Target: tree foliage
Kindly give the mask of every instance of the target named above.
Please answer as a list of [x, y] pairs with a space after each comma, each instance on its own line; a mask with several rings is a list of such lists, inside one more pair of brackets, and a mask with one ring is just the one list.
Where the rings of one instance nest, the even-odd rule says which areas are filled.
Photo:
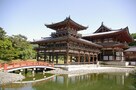
[[20, 59], [31, 59], [35, 57], [35, 51], [33, 50], [33, 46], [28, 42], [26, 37], [22, 35], [18, 34], [20, 35], [17, 35], [7, 36], [5, 31], [1, 28], [0, 29], [0, 59], [5, 60]]
[[14, 54], [13, 51], [14, 53], [14, 48], [12, 46], [12, 42], [7, 38], [2, 39], [4, 40], [0, 40], [0, 59], [5, 60], [10, 60], [14, 58]]
[[0, 40], [3, 40], [5, 38], [6, 34], [7, 33], [3, 30], [4, 29], [0, 27]]
[[[129, 46], [136, 46], [136, 41], [135, 41], [131, 43], [130, 42]], [[136, 38], [136, 33], [132, 33], [131, 35], [135, 40]]]

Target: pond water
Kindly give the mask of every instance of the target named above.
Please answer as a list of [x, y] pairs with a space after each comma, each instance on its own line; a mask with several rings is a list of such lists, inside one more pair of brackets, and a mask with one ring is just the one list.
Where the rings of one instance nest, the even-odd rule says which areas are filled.
[[[136, 90], [136, 75], [127, 73], [104, 73], [100, 74], [96, 73], [94, 74], [88, 74], [79, 76], [63, 75], [58, 75], [51, 78], [50, 79], [37, 82], [33, 83], [23, 84], [14, 84], [4, 85], [0, 87], [0, 90]], [[44, 75], [38, 74], [34, 75], [39, 79], [41, 79], [37, 77], [42, 77], [46, 75]], [[52, 74], [48, 75], [46, 76], [52, 76], [50, 75]], [[29, 78], [28, 80], [30, 80]]]

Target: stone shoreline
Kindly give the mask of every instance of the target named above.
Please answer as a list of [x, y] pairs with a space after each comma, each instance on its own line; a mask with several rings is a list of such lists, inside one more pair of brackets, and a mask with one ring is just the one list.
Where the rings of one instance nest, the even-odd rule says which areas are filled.
[[11, 73], [4, 72], [0, 72], [0, 85], [14, 82], [19, 81], [25, 78], [23, 75]]
[[34, 83], [46, 80], [50, 79], [56, 76], [57, 75], [51, 75], [53, 76], [43, 78], [43, 79], [34, 80], [30, 81], [22, 81], [12, 82], [15, 83]]
[[[56, 68], [55, 70], [48, 71], [45, 73], [58, 74], [68, 74], [72, 76], [82, 75], [92, 73], [108, 73], [113, 72], [111, 73], [121, 72], [125, 72], [123, 73], [128, 72], [129, 73], [134, 71], [136, 69], [134, 68], [126, 68], [112, 67], [97, 67], [93, 68], [83, 69], [68, 71], [60, 68]], [[0, 85], [4, 84], [11, 83], [23, 80], [25, 77], [23, 75], [11, 73], [4, 72], [0, 72]]]
[[136, 69], [132, 68], [125, 68], [111, 67], [96, 67], [98, 68], [93, 68], [85, 70], [83, 69], [77, 70], [69, 71], [62, 69], [58, 68], [54, 70], [46, 72], [46, 73], [59, 74], [72, 74], [75, 75], [73, 74], [80, 75], [92, 73], [104, 73], [117, 72], [129, 72], [127, 73], [132, 72]]

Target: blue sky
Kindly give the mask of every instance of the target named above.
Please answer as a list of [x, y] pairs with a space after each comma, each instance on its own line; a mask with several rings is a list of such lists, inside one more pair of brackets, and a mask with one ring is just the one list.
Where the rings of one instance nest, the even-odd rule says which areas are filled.
[[81, 32], [79, 33], [85, 34], [92, 33], [97, 29], [98, 29], [101, 24], [101, 22], [104, 22], [104, 26], [105, 25], [110, 28], [115, 29], [125, 28], [127, 25], [129, 28], [130, 33], [136, 33], [136, 0], [0, 0], [0, 27], [1, 27], [6, 31], [8, 35], [15, 35], [20, 34], [24, 35], [29, 39], [27, 40], [39, 39], [42, 37], [46, 37], [50, 36], [50, 33], [54, 31], [45, 27], [44, 24], [50, 24], [53, 22], [59, 22], [63, 20], [67, 17], [69, 16], [76, 22], [85, 26], [89, 26], [89, 28], [88, 29]]

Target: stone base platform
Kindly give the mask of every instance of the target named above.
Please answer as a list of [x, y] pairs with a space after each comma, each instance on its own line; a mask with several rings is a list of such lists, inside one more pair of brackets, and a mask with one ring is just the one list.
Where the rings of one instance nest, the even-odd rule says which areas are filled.
[[56, 68], [60, 68], [66, 70], [66, 71], [70, 71], [83, 70], [90, 70], [90, 69], [99, 67], [99, 65], [95, 64], [86, 64], [84, 65], [55, 65]]

